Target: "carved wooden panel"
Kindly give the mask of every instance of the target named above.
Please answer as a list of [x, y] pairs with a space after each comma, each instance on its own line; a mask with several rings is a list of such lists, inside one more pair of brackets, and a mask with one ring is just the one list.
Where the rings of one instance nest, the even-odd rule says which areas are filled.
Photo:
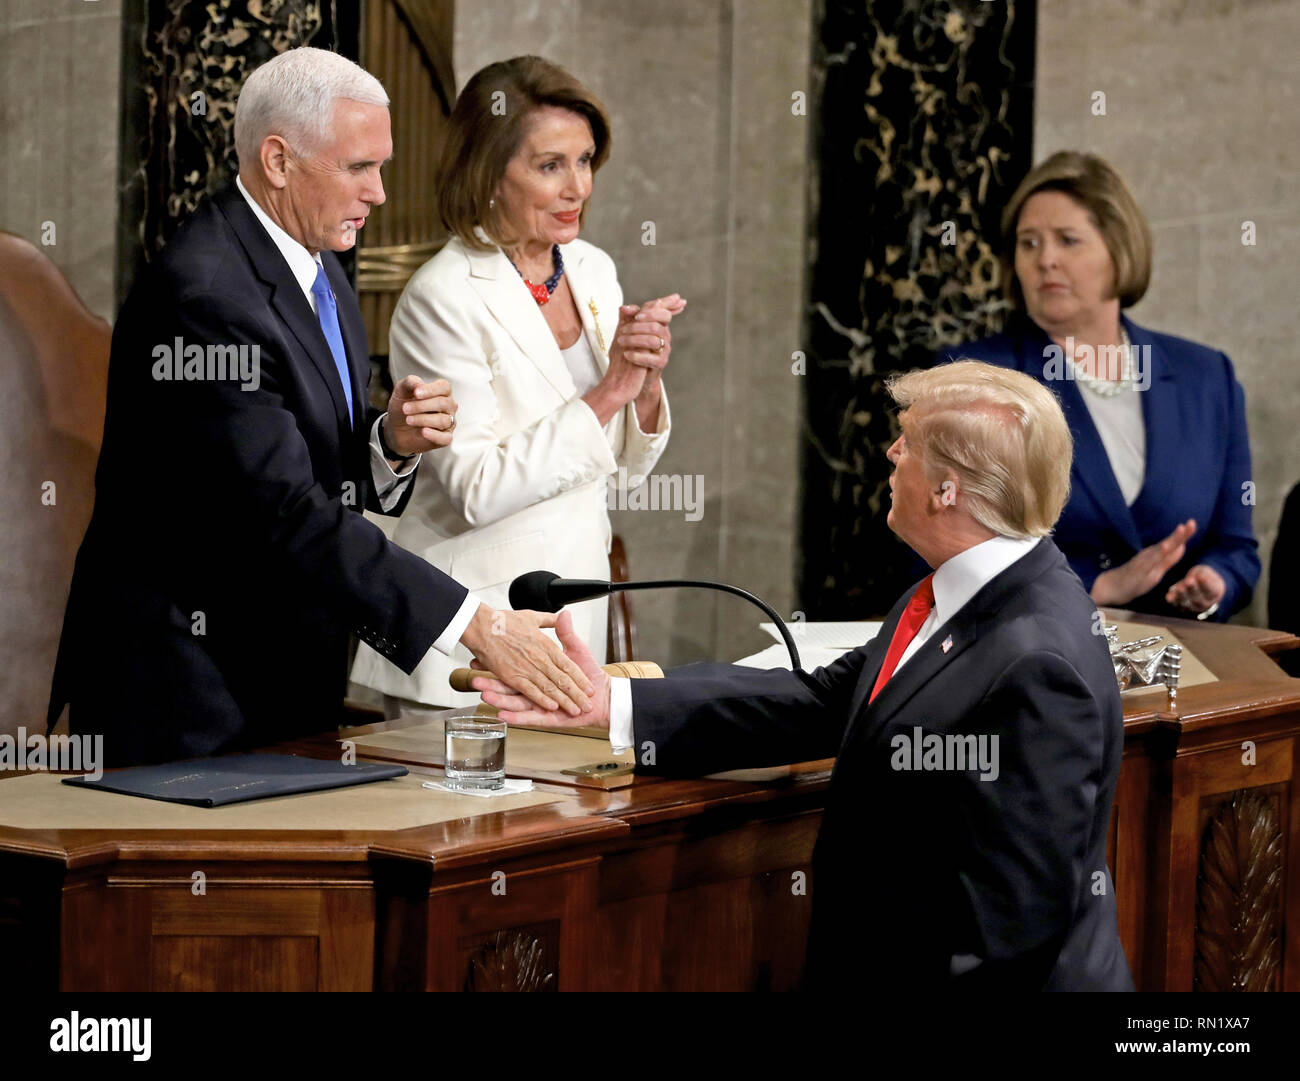
[[551, 927], [550, 932], [527, 929], [510, 929], [496, 932], [470, 953], [465, 989], [469, 991], [553, 991], [557, 989], [555, 956], [557, 928]]
[[1203, 834], [1197, 901], [1195, 991], [1255, 991], [1276, 989], [1282, 956], [1281, 904], [1284, 875], [1283, 844], [1278, 792], [1241, 789], [1231, 794], [1211, 813]]

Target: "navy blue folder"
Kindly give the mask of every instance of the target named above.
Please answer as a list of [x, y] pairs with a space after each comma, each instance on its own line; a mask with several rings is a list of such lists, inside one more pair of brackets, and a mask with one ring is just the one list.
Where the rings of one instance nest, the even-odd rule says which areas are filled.
[[195, 759], [172, 763], [124, 768], [107, 773], [97, 781], [84, 777], [64, 779], [63, 784], [204, 807], [215, 807], [258, 799], [356, 785], [405, 775], [409, 771], [401, 765], [360, 764], [348, 765], [338, 761], [277, 754], [258, 753]]

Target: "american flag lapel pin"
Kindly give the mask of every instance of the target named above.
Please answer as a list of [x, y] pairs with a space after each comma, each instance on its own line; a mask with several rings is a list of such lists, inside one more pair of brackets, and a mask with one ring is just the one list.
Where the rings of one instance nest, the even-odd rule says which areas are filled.
[[943, 641], [941, 645], [942, 652], [946, 654], [952, 648], [953, 642], [952, 636], [948, 635]]

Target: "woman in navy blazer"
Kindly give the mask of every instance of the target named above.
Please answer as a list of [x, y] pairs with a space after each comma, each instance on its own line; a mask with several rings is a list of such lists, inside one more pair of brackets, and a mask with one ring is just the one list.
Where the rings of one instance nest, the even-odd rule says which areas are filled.
[[1016, 311], [1005, 332], [969, 345], [942, 350], [938, 359], [972, 358], [1019, 370], [1037, 378], [1057, 394], [1075, 439], [1070, 498], [1053, 537], [1096, 603], [1151, 613], [1223, 620], [1248, 603], [1261, 569], [1251, 519], [1254, 496], [1243, 392], [1228, 358], [1218, 350], [1143, 328], [1120, 314], [1144, 295], [1150, 277], [1151, 243], [1147, 223], [1120, 176], [1095, 155], [1060, 151], [1033, 169], [1017, 189], [1003, 215], [1004, 272]]

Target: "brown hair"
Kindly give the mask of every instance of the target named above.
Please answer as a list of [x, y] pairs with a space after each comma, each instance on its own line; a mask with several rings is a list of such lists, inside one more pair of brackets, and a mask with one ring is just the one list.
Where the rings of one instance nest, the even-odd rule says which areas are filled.
[[[593, 175], [608, 158], [610, 145], [610, 123], [603, 104], [564, 68], [537, 56], [522, 56], [488, 65], [477, 72], [464, 87], [453, 109], [435, 181], [439, 215], [445, 227], [473, 250], [489, 249], [474, 233], [478, 225], [499, 245], [513, 240], [505, 235], [499, 207], [490, 205], [495, 191], [523, 140], [528, 119], [539, 107], [554, 106], [582, 115], [590, 124], [596, 148], [591, 164]], [[585, 221], [586, 204], [579, 221]]]
[[908, 414], [910, 446], [919, 452], [928, 477], [936, 482], [948, 475], [955, 477], [970, 516], [997, 535], [1020, 538], [1040, 537], [1049, 534], [1068, 500], [1073, 441], [1062, 410], [1054, 394], [1029, 375], [977, 361], [964, 360], [890, 377], [886, 390]]
[[1122, 307], [1134, 306], [1145, 294], [1150, 282], [1152, 262], [1152, 239], [1147, 221], [1121, 176], [1103, 159], [1096, 155], [1072, 151], [1059, 151], [1033, 168], [1020, 183], [1003, 212], [1001, 223], [1003, 272], [1006, 293], [1014, 306], [1024, 309], [1023, 294], [1015, 272], [1016, 232], [1020, 213], [1030, 196], [1042, 191], [1059, 191], [1071, 197], [1087, 211], [1103, 237], [1115, 270], [1115, 291]]

